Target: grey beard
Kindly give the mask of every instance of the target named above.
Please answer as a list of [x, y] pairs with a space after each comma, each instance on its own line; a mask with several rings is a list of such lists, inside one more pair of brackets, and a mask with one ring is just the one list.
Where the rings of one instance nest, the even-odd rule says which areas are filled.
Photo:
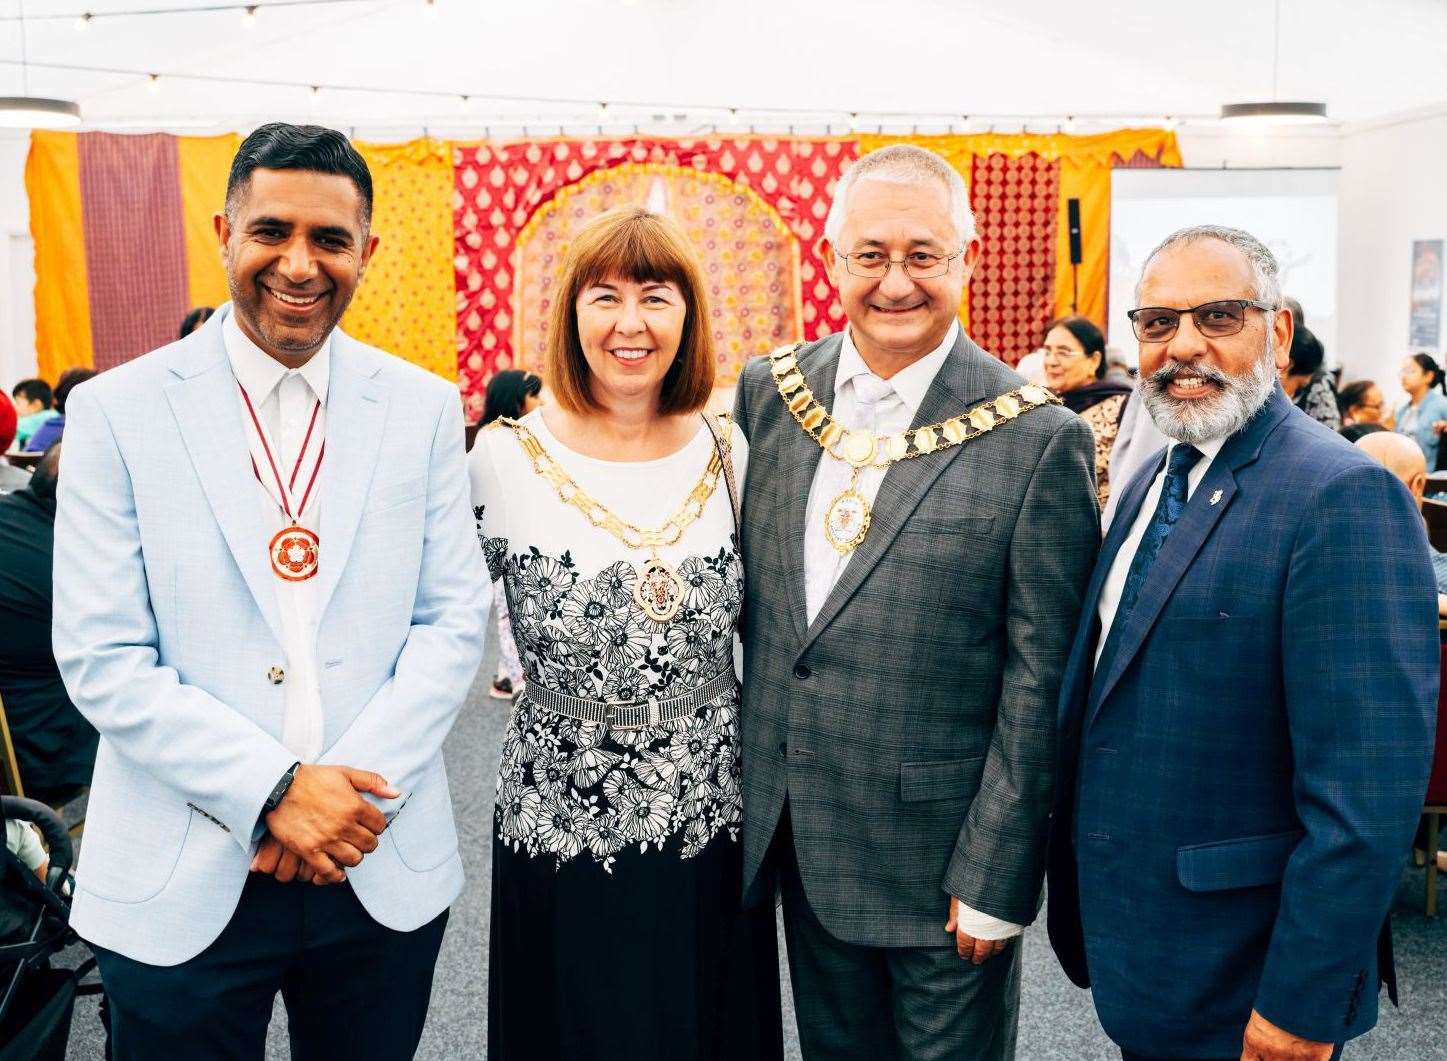
[[1267, 402], [1276, 384], [1277, 375], [1272, 351], [1269, 342], [1267, 348], [1246, 376], [1235, 377], [1206, 366], [1197, 366], [1197, 371], [1220, 384], [1221, 392], [1212, 400], [1181, 400], [1173, 398], [1166, 391], [1177, 365], [1173, 362], [1140, 381], [1140, 391], [1148, 412], [1158, 429], [1174, 440], [1193, 445], [1229, 437], [1244, 427]]

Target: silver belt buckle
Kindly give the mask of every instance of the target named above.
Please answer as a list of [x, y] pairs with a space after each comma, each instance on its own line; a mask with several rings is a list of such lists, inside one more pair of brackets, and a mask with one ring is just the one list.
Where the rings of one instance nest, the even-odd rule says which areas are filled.
[[662, 723], [662, 703], [658, 698], [651, 697], [646, 700], [650, 724], [654, 725], [658, 725]]
[[603, 724], [611, 728], [616, 725], [618, 708], [616, 704], [612, 703], [604, 703], [603, 718]]

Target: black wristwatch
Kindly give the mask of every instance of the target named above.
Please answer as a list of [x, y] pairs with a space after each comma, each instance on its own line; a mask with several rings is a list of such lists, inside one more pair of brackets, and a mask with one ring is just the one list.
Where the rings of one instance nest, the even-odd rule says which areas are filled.
[[284, 774], [273, 789], [264, 804], [263, 809], [263, 816], [275, 810], [280, 804], [293, 782], [301, 762], [295, 762]]

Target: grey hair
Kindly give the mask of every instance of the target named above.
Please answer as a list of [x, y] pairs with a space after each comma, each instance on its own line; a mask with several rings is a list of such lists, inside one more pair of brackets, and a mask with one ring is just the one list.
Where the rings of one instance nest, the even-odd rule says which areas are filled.
[[1279, 265], [1274, 255], [1260, 240], [1244, 230], [1219, 225], [1197, 225], [1181, 229], [1168, 236], [1150, 252], [1146, 259], [1136, 286], [1136, 301], [1140, 302], [1140, 285], [1153, 259], [1164, 251], [1209, 239], [1221, 241], [1241, 251], [1247, 258], [1253, 273], [1254, 299], [1269, 304], [1273, 310], [1266, 312], [1266, 326], [1269, 335], [1274, 314], [1282, 305]]
[[875, 180], [899, 184], [918, 185], [934, 180], [944, 184], [950, 195], [950, 213], [961, 245], [967, 244], [977, 236], [975, 220], [970, 204], [968, 190], [960, 174], [935, 152], [909, 144], [896, 144], [873, 151], [857, 160], [837, 182], [832, 203], [825, 222], [824, 236], [837, 247], [847, 211], [847, 199], [854, 185], [863, 180]]

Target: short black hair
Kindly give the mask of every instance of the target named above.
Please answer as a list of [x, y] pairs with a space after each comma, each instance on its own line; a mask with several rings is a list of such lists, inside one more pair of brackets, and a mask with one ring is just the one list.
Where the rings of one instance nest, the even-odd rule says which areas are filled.
[[180, 326], [178, 338], [185, 338], [204, 324], [215, 312], [214, 307], [203, 306], [192, 309], [183, 320]]
[[1322, 366], [1325, 359], [1324, 346], [1314, 334], [1304, 326], [1298, 326], [1294, 332], [1290, 349], [1289, 374], [1306, 376], [1315, 374]]
[[1348, 441], [1354, 443], [1367, 435], [1387, 430], [1381, 423], [1354, 423], [1340, 429], [1339, 434]]
[[1086, 357], [1100, 354], [1095, 371], [1096, 379], [1104, 378], [1107, 370], [1106, 346], [1105, 337], [1097, 325], [1084, 315], [1068, 315], [1051, 321], [1044, 330], [1044, 337], [1057, 326], [1066, 328], [1082, 346]]
[[12, 396], [38, 402], [47, 410], [52, 407], [54, 397], [51, 386], [44, 380], [37, 378], [21, 380], [12, 388]]
[[1410, 356], [1422, 371], [1430, 376], [1429, 387], [1438, 387], [1447, 393], [1447, 374], [1432, 356], [1424, 352], [1420, 352]]
[[63, 373], [57, 383], [54, 394], [55, 400], [55, 408], [59, 413], [64, 414], [66, 403], [70, 392], [78, 385], [92, 378], [97, 374], [94, 370], [87, 368], [70, 368]]
[[484, 411], [480, 426], [486, 426], [500, 417], [516, 418], [522, 415], [523, 407], [527, 397], [540, 395], [543, 381], [537, 375], [522, 370], [510, 369], [497, 372], [486, 386]]
[[243, 141], [231, 164], [226, 193], [226, 214], [232, 216], [238, 196], [246, 190], [252, 173], [259, 168], [282, 170], [299, 170], [344, 176], [352, 181], [362, 199], [362, 220], [364, 228], [370, 225], [373, 200], [373, 186], [367, 162], [342, 133], [325, 127], [275, 122], [260, 126]]

